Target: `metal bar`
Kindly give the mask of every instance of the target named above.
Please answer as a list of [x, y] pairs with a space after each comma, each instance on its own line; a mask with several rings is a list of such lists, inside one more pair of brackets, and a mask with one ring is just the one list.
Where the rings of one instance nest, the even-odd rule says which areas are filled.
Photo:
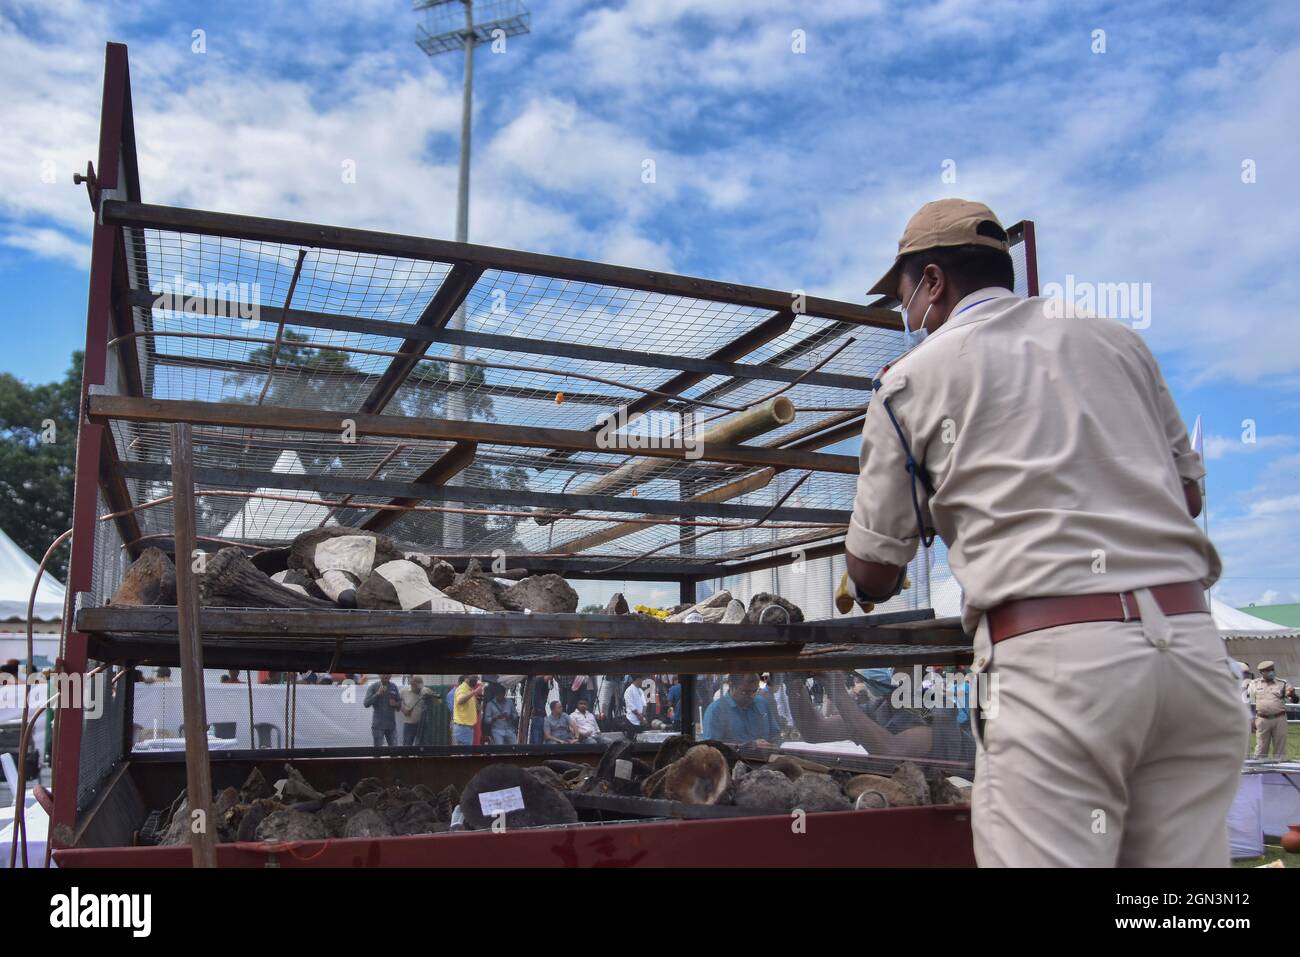
[[695, 720], [694, 716], [695, 708], [695, 681], [693, 676], [687, 676], [683, 681], [683, 676], [678, 674], [680, 689], [680, 696], [678, 704], [678, 726], [682, 734], [693, 739], [695, 735]]
[[133, 544], [142, 534], [136, 515], [129, 511], [133, 502], [120, 472], [121, 464], [117, 455], [115, 438], [109, 429], [105, 429], [101, 446], [101, 458], [99, 470], [99, 485], [111, 512], [118, 513], [114, 521], [123, 542], [127, 544], [128, 553], [132, 559], [138, 558], [140, 549]]
[[[788, 310], [794, 298], [790, 292], [494, 247], [315, 224], [139, 203], [110, 201], [103, 204], [103, 221], [116, 225], [214, 235], [247, 240], [349, 250], [355, 252], [450, 263], [475, 264], [484, 268], [605, 285], [763, 309]], [[808, 315], [894, 330], [899, 329], [899, 316], [893, 311], [816, 297], [805, 298], [805, 311]]]
[[[446, 451], [428, 468], [419, 475], [413, 484], [433, 488], [443, 487], [472, 463], [477, 453], [477, 442], [459, 442]], [[380, 531], [390, 526], [403, 516], [401, 512], [381, 509], [364, 521], [360, 527], [375, 531]], [[418, 495], [393, 499], [389, 504], [402, 506], [416, 504], [426, 499]], [[452, 495], [463, 495], [465, 486], [454, 485]]]
[[[115, 339], [135, 331], [133, 313], [129, 295], [130, 285], [123, 239], [119, 238], [115, 245], [113, 267], [113, 292], [111, 298], [111, 318]], [[133, 338], [118, 344], [118, 355], [129, 394], [144, 395], [137, 341]]]
[[1017, 234], [1022, 237], [1025, 247], [1025, 258], [1027, 295], [1032, 297], [1040, 295], [1036, 239], [1036, 228], [1033, 221], [1026, 220], [1012, 226], [1009, 232], [1013, 236]]
[[[488, 637], [572, 639], [647, 640], [656, 638], [683, 641], [763, 641], [783, 643], [815, 640], [826, 633], [825, 626], [803, 625], [792, 631], [790, 626], [735, 626], [719, 631], [714, 625], [676, 625], [669, 629], [636, 616], [574, 615], [503, 615], [448, 613], [410, 613], [398, 611], [368, 610], [355, 613], [330, 609], [232, 609], [209, 607], [202, 610], [203, 634], [214, 636], [260, 636], [267, 641], [275, 637], [376, 639], [399, 636]], [[95, 632], [168, 633], [175, 630], [177, 611], [164, 607], [143, 609], [112, 607], [82, 609], [76, 620]]]
[[[105, 427], [83, 421], [78, 429], [73, 510], [73, 526], [67, 587], [70, 596], [92, 591], [98, 502], [98, 477], [105, 443], [112, 440]], [[81, 399], [83, 409], [92, 388], [105, 384], [116, 250], [122, 231], [96, 222], [93, 228]], [[128, 118], [129, 82], [126, 46], [109, 43], [106, 48], [98, 150], [97, 173], [100, 189], [116, 189], [123, 174], [120, 164]], [[72, 700], [60, 700], [57, 710], [57, 747], [53, 781], [54, 806], [51, 818], [51, 839], [54, 846], [65, 846], [65, 835], [72, 835], [76, 824], [83, 720], [82, 701], [75, 695]], [[62, 660], [55, 664], [61, 675], [83, 675], [87, 669], [88, 639], [85, 634], [70, 630]]]
[[[760, 646], [744, 644], [706, 649], [676, 648], [668, 642], [654, 648], [593, 656], [589, 643], [561, 642], [535, 642], [527, 658], [521, 658], [518, 639], [480, 638], [463, 652], [436, 652], [415, 638], [400, 646], [349, 648], [337, 665], [343, 671], [371, 671], [457, 673], [563, 674], [586, 668], [595, 673], [619, 674], [638, 673], [712, 674], [736, 671], [784, 671], [813, 672], [921, 664], [967, 664], [974, 658], [969, 645], [931, 643], [913, 645], [835, 644], [797, 645], [771, 643]], [[235, 640], [209, 637], [204, 644], [206, 662], [213, 667], [279, 670], [326, 670], [335, 653], [332, 642], [318, 643], [318, 649], [302, 648], [287, 650], [253, 639]], [[153, 664], [175, 664], [177, 660], [175, 637], [165, 635], [96, 637], [92, 646], [98, 657], [129, 657]]]
[[121, 734], [121, 752], [123, 756], [130, 755], [133, 749], [134, 741], [134, 730], [131, 718], [134, 714], [135, 700], [135, 682], [133, 673], [136, 665], [135, 661], [125, 661], [122, 666], [125, 674], [119, 673], [123, 685], [116, 693], [126, 696], [122, 706], [122, 713], [125, 717], [122, 723]]
[[[794, 314], [787, 309], [782, 309], [757, 326], [710, 354], [709, 359], [717, 361], [730, 361], [744, 355], [782, 335], [793, 324]], [[708, 378], [708, 374], [697, 372], [684, 372], [663, 382], [655, 391], [661, 393], [678, 394]], [[625, 405], [628, 420], [663, 405], [664, 400], [661, 396], [645, 395]]]
[[[760, 364], [782, 367], [789, 361], [803, 356], [815, 348], [851, 331], [855, 328], [854, 323], [838, 322], [828, 328], [811, 333], [795, 343]], [[695, 400], [708, 402], [727, 394], [744, 384], [744, 380], [733, 380], [716, 385], [697, 396]], [[895, 317], [893, 326], [884, 326], [893, 330], [900, 329], [900, 322], [897, 318], [897, 313], [884, 311], [885, 315]]]
[[[850, 420], [856, 420], [860, 429], [864, 411], [858, 410], [837, 413], [782, 435], [763, 444], [770, 447], [790, 448], [803, 439], [813, 437], [830, 429], [834, 426], [840, 425]], [[824, 444], [832, 444], [836, 439]], [[810, 448], [822, 447], [810, 445]]]
[[803, 452], [793, 458], [782, 450], [740, 445], [705, 444], [696, 450], [668, 447], [629, 449], [601, 447], [596, 432], [505, 425], [492, 423], [285, 408], [264, 408], [236, 404], [110, 396], [90, 396], [87, 413], [92, 420], [116, 419], [160, 423], [185, 422], [194, 425], [212, 425], [338, 434], [344, 430], [344, 420], [353, 421], [357, 434], [414, 440], [471, 441], [492, 445], [518, 446], [684, 460], [695, 451], [703, 452], [697, 460], [757, 466], [772, 466], [857, 475], [859, 465], [854, 457]]
[[[206, 636], [271, 641], [285, 638], [310, 639], [333, 651], [333, 639], [344, 637], [372, 643], [382, 639], [412, 638], [427, 641], [461, 638], [574, 641], [584, 639], [720, 645], [754, 643], [791, 644], [814, 643], [964, 643], [958, 619], [933, 619], [928, 611], [861, 618], [848, 618], [780, 625], [739, 624], [723, 626], [712, 623], [667, 625], [632, 615], [494, 614], [435, 613], [392, 610], [288, 609], [238, 609], [207, 606], [200, 611], [201, 632]], [[178, 626], [178, 610], [165, 606], [107, 606], [81, 609], [76, 616], [77, 628], [88, 633], [174, 635]]]
[[[800, 378], [802, 371], [769, 364], [748, 364], [643, 351], [584, 345], [399, 322], [345, 316], [302, 310], [260, 306], [259, 313], [264, 320], [294, 326], [348, 332], [431, 343], [443, 343], [497, 351], [550, 356], [587, 361], [723, 375], [750, 380], [792, 382], [798, 379], [803, 383], [866, 391], [870, 389], [869, 378], [843, 374], [816, 372]], [[136, 306], [191, 314], [224, 316], [249, 314], [252, 305], [229, 300], [156, 295], [145, 290], [131, 290], [130, 301]], [[177, 300], [194, 308], [177, 308]]]
[[208, 763], [207, 726], [204, 690], [203, 653], [197, 578], [192, 565], [195, 540], [195, 525], [192, 438], [189, 425], [181, 423], [171, 426], [173, 515], [176, 543], [176, 599], [175, 618], [180, 664], [181, 696], [183, 710], [190, 842], [194, 867], [216, 867], [216, 821], [213, 813], [211, 770]]
[[[721, 574], [736, 575], [751, 571], [763, 570], [787, 564], [795, 559], [797, 555], [787, 552], [769, 557], [739, 564], [722, 566]], [[815, 547], [800, 550], [800, 556], [804, 561], [828, 556], [841, 554], [845, 548], [842, 540]], [[784, 548], [788, 546], [783, 543], [776, 543], [773, 548]], [[841, 533], [829, 533], [836, 536]]]
[[[555, 390], [539, 389], [486, 383], [448, 382], [435, 387], [421, 380], [405, 382], [405, 388], [447, 394], [472, 391], [479, 395], [540, 401], [554, 403]], [[155, 353], [153, 362], [158, 365], [260, 374], [266, 370], [264, 365], [239, 360]], [[606, 407], [627, 400], [624, 396], [565, 391], [565, 403]], [[342, 372], [330, 371], [328, 377], [342, 382], [360, 384], [368, 383], [374, 377], [366, 373], [357, 371]], [[318, 368], [281, 364], [279, 368], [285, 371], [299, 371], [309, 374], [321, 372]], [[685, 410], [691, 407], [688, 401], [670, 403], [669, 408]]]
[[[423, 482], [406, 483], [393, 480], [322, 475], [291, 474], [245, 469], [195, 468], [195, 480], [204, 485], [232, 487], [319, 491], [345, 495], [388, 497], [407, 503], [424, 501], [476, 504], [509, 504], [547, 509], [599, 510], [635, 514], [744, 519], [764, 517], [770, 509], [766, 506], [634, 498], [609, 495], [533, 492], [500, 487], [445, 486]], [[849, 510], [784, 507], [768, 517], [773, 521], [848, 523]], [[118, 475], [150, 481], [165, 481], [169, 475], [167, 465], [130, 462], [117, 466]], [[352, 508], [364, 509], [370, 506], [353, 503]], [[380, 512], [400, 518], [400, 513]], [[378, 529], [367, 522], [365, 528]]]
[[[445, 326], [455, 312], [460, 307], [483, 272], [482, 267], [457, 263], [453, 266], [417, 321], [416, 326], [435, 329]], [[410, 354], [403, 358], [394, 358], [360, 408], [360, 412], [370, 414], [382, 411], [426, 353], [429, 342], [408, 336], [399, 351]]]
[[[791, 536], [777, 543], [768, 542], [741, 547], [718, 555], [715, 559], [723, 568], [730, 569], [725, 563], [770, 552], [778, 548], [788, 549], [808, 544], [813, 544], [823, 541], [827, 538], [827, 531], [815, 531], [802, 535]], [[791, 553], [786, 553], [789, 558]]]
[[[387, 464], [402, 451], [408, 450], [409, 446], [398, 444], [393, 447], [374, 467], [367, 476], [368, 479], [375, 479]], [[346, 494], [339, 505], [332, 506], [316, 526], [322, 528], [342, 509], [348, 506], [354, 498], [354, 494]]]
[[798, 451], [819, 449], [845, 440], [860, 436], [863, 430], [864, 418], [860, 416], [854, 419], [812, 436], [795, 442], [784, 444], [780, 447], [785, 449]]
[[679, 584], [679, 603], [684, 604], [693, 604], [697, 602], [696, 593], [696, 582], [691, 579], [687, 579], [683, 578]]
[[[261, 406], [273, 380], [276, 362], [284, 338], [285, 326], [283, 318], [277, 324], [275, 339], [270, 352], [266, 377], [255, 404]], [[281, 317], [290, 308], [307, 254], [306, 249], [299, 249], [296, 264], [294, 268], [281, 312]]]

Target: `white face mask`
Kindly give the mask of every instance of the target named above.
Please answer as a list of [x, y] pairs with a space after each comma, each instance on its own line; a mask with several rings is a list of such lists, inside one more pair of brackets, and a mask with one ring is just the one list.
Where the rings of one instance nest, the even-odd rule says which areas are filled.
[[928, 331], [924, 326], [932, 307], [933, 303], [928, 306], [917, 330], [913, 331], [910, 326], [908, 318], [908, 308], [924, 284], [924, 276], [922, 281], [916, 286], [912, 294], [902, 308], [902, 313], [904, 342], [907, 353], [916, 348], [928, 335]]

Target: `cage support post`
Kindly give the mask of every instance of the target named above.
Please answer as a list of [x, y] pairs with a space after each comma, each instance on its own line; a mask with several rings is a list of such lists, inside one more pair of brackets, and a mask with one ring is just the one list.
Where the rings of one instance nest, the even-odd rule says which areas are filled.
[[[198, 592], [198, 583], [193, 566], [196, 533], [191, 426], [183, 422], [171, 425], [173, 503], [177, 592], [177, 616], [186, 763], [187, 798], [191, 820], [189, 826], [193, 866], [198, 867], [216, 867], [216, 823], [213, 816], [211, 772], [209, 762]], [[194, 819], [194, 811], [202, 812], [200, 818]]]

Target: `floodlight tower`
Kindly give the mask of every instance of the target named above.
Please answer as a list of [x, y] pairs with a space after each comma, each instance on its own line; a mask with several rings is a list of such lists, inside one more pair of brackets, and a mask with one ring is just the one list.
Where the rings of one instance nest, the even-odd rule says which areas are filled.
[[[521, 0], [479, 0], [477, 7], [479, 18], [475, 20], [475, 0], [414, 0], [414, 9], [425, 13], [425, 21], [417, 26], [416, 44], [431, 57], [461, 49], [465, 50], [455, 236], [457, 242], [468, 242], [469, 192], [474, 50], [478, 43], [490, 43], [527, 33], [530, 29], [530, 13]], [[443, 513], [444, 545], [464, 545], [462, 515]], [[459, 421], [467, 417], [464, 393], [453, 388], [448, 397], [448, 417]], [[464, 382], [466, 366], [453, 361], [448, 371], [449, 382], [454, 383]], [[452, 329], [464, 329], [465, 311], [462, 303], [450, 321]], [[464, 359], [464, 347], [456, 344], [451, 351], [453, 359]], [[458, 484], [458, 478], [452, 478], [447, 484]]]

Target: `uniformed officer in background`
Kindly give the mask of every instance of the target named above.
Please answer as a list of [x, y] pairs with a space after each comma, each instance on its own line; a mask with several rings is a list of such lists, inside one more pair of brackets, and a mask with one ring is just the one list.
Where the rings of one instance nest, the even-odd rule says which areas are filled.
[[1286, 703], [1298, 701], [1296, 689], [1286, 681], [1278, 679], [1275, 674], [1275, 663], [1269, 659], [1259, 663], [1259, 677], [1252, 680], [1247, 687], [1248, 702], [1255, 708], [1255, 729], [1257, 737], [1254, 758], [1286, 757], [1287, 720]]
[[963, 625], [974, 637], [974, 674], [987, 673], [998, 709], [976, 720], [977, 757], [971, 819], [980, 866], [1228, 866], [1226, 815], [1237, 788], [1247, 720], [1236, 673], [1210, 616], [1204, 592], [1220, 575], [1220, 558], [1197, 524], [1203, 468], [1154, 359], [1141, 337], [1119, 321], [1073, 316], [1068, 305], [1014, 295], [1007, 234], [985, 205], [948, 198], [923, 206], [905, 228], [894, 265], [870, 292], [899, 299], [911, 350], [881, 375], [865, 418], [856, 500], [846, 541], [848, 569], [861, 601], [880, 601], [898, 592], [920, 536], [938, 532], [948, 547], [949, 566], [964, 592]]

